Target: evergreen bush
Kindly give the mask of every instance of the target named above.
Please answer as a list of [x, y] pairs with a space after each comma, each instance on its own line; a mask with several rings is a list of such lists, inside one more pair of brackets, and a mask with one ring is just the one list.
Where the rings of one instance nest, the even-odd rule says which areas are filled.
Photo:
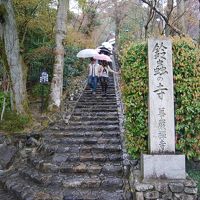
[[[186, 154], [187, 158], [200, 158], [200, 83], [200, 62], [199, 58], [200, 50], [189, 38], [182, 38], [176, 37], [172, 39], [173, 45], [172, 49], [173, 53], [174, 92], [175, 102], [176, 134], [177, 142], [177, 149]], [[125, 106], [125, 110], [126, 120], [125, 124], [126, 134], [126, 142], [128, 151], [135, 159], [142, 153], [146, 153], [148, 144], [148, 68], [147, 43], [141, 43], [139, 44], [131, 44], [127, 45], [123, 48], [121, 56], [122, 74], [122, 80], [123, 78], [122, 87], [123, 99]]]

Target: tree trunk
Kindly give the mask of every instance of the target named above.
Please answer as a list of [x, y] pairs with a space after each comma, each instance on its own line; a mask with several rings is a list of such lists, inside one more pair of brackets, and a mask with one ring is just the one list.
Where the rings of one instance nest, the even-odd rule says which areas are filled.
[[3, 39], [3, 25], [1, 21], [0, 26], [0, 38], [2, 42]]
[[[167, 0], [167, 8], [166, 13], [169, 24], [170, 22], [171, 24], [170, 19], [172, 13], [173, 7], [173, 0]], [[168, 25], [166, 25], [166, 31], [165, 32], [166, 36], [172, 35], [171, 34], [171, 27]]]
[[9, 65], [10, 74], [12, 85], [12, 89], [14, 100], [14, 110], [18, 112], [19, 113], [24, 113], [27, 108], [26, 97], [27, 99], [26, 88], [26, 82], [24, 81], [25, 73], [23, 69], [22, 62], [22, 58], [20, 57], [19, 50], [19, 42], [16, 25], [15, 17], [13, 9], [12, 0], [8, 0], [6, 1], [0, 0], [1, 14], [3, 18], [2, 26], [3, 28], [3, 36], [5, 48], [5, 52], [7, 57], [8, 67]]
[[58, 11], [57, 10], [56, 30], [56, 45], [54, 53], [55, 53], [55, 59], [54, 68], [53, 77], [51, 85], [51, 93], [50, 98], [51, 96], [50, 108], [50, 110], [52, 106], [57, 106], [55, 107], [60, 108], [61, 101], [62, 97], [63, 83], [63, 78], [64, 58], [64, 50], [63, 41], [66, 36], [66, 25], [67, 15], [67, 11], [69, 4], [69, 0], [59, 0]]
[[186, 33], [186, 29], [185, 14], [185, 0], [177, 0], [177, 11], [178, 23], [178, 27], [185, 35]]
[[[198, 43], [200, 47], [200, 15], [199, 17], [199, 30]], [[200, 0], [199, 1], [199, 14], [200, 12]]]

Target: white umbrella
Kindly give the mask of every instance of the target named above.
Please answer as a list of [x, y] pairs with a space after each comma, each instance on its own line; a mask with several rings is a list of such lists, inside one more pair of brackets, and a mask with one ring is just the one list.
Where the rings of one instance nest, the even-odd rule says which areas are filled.
[[111, 45], [113, 45], [115, 44], [115, 38], [111, 39], [108, 41]]
[[103, 42], [102, 45], [103, 46], [112, 51], [113, 50], [113, 46], [108, 42]]
[[93, 58], [98, 60], [102, 60], [110, 62], [112, 62], [111, 58], [109, 56], [102, 54], [97, 54], [99, 55], [95, 55]]
[[93, 49], [84, 49], [80, 51], [79, 51], [77, 55], [78, 58], [86, 58], [93, 57], [98, 54], [97, 50]]

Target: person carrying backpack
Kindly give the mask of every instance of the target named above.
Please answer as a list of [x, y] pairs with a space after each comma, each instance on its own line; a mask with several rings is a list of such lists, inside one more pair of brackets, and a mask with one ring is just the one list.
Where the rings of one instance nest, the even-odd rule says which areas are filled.
[[120, 72], [116, 72], [110, 68], [107, 62], [108, 61], [102, 61], [102, 65], [101, 63], [99, 70], [100, 78], [101, 87], [102, 87], [103, 96], [106, 96], [107, 95], [107, 91], [109, 79], [109, 72], [115, 73], [117, 74]]

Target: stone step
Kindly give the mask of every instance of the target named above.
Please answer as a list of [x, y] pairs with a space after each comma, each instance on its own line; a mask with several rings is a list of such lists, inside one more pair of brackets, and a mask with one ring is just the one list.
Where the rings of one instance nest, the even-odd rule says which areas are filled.
[[65, 192], [64, 196], [64, 199], [62, 200], [113, 200], [111, 199], [118, 200], [125, 200], [125, 198], [123, 196], [123, 190], [117, 190], [112, 192], [99, 189], [100, 190], [95, 189], [87, 190], [82, 189], [74, 190], [70, 190], [69, 189]]
[[116, 144], [108, 145], [110, 144], [104, 145], [75, 145], [51, 144], [43, 144], [43, 145], [40, 151], [55, 163], [58, 162], [66, 162], [83, 161], [87, 162], [91, 161], [102, 162], [107, 161], [107, 162], [111, 161], [115, 162], [120, 161], [122, 160], [121, 147], [121, 146]]
[[101, 120], [99, 121], [103, 120], [114, 121], [119, 121], [118, 116], [100, 116], [96, 117], [92, 116], [83, 116], [85, 117], [79, 116], [73, 116], [72, 114], [72, 118], [71, 116], [70, 121], [83, 121], [81, 122], [88, 121], [94, 121]]
[[[114, 88], [114, 79], [109, 79], [109, 82], [108, 87], [113, 88]], [[99, 81], [97, 84], [97, 88], [101, 88], [101, 85]], [[89, 84], [88, 86], [87, 84], [86, 89], [90, 89]]]
[[[54, 186], [68, 188], [77, 188], [75, 187], [82, 188], [98, 188], [100, 187], [106, 189], [106, 190], [121, 189], [123, 185], [123, 182], [121, 176], [123, 172], [123, 170], [121, 166], [106, 165], [102, 166], [95, 165], [91, 166], [88, 166], [83, 163], [80, 163], [82, 164], [69, 166], [68, 164], [60, 166], [58, 171], [63, 173], [53, 173], [55, 174], [49, 173], [44, 173], [37, 171], [39, 170], [34, 169], [29, 166], [23, 167], [19, 172], [20, 176], [26, 179], [26, 178], [31, 182], [47, 187], [48, 186]], [[94, 175], [94, 173], [96, 174], [98, 175]]]
[[[108, 89], [115, 89], [114, 80], [112, 81], [110, 81], [108, 85]], [[100, 89], [101, 89], [101, 84], [98, 83], [97, 86], [97, 90]], [[91, 89], [88, 84], [85, 88], [85, 90], [91, 90]]]
[[[114, 95], [115, 91], [114, 85], [110, 85], [107, 89], [108, 94], [109, 93], [113, 93]], [[83, 95], [84, 93], [88, 93], [91, 94], [92, 93], [92, 89], [91, 88], [87, 88], [83, 91]], [[102, 87], [100, 86], [98, 86], [96, 90], [96, 93], [101, 93], [102, 91]]]
[[[79, 145], [79, 147], [80, 151], [89, 152], [89, 151], [95, 153], [107, 153], [107, 154], [111, 152], [113, 153], [114, 152], [120, 152], [121, 150], [121, 145], [115, 144], [96, 144], [86, 145], [82, 144], [84, 145]], [[74, 144], [66, 146], [70, 148], [72, 145], [74, 148]]]
[[104, 103], [112, 103], [113, 105], [115, 104], [116, 106], [117, 102], [117, 99], [113, 97], [111, 98], [107, 98], [107, 96], [99, 95], [101, 96], [95, 96], [97, 97], [91, 96], [91, 97], [89, 96], [85, 97], [81, 97], [79, 101], [80, 103], [84, 102], [82, 103], [87, 103], [91, 104], [89, 103], [94, 103], [96, 105], [104, 105]]
[[56, 130], [52, 131], [53, 130], [47, 130], [42, 133], [43, 136], [46, 137], [62, 138], [66, 137], [79, 138], [85, 137], [90, 138], [96, 137], [97, 138], [103, 138], [101, 139], [108, 138], [119, 138], [120, 136], [120, 132], [114, 131], [99, 131], [79, 132], [75, 131], [65, 132], [67, 131], [61, 132], [60, 130]]
[[[98, 98], [102, 98], [102, 96], [103, 92], [96, 92], [95, 96], [94, 94], [92, 94], [91, 90], [90, 92], [88, 91], [89, 92], [84, 92], [81, 97], [82, 98], [88, 97], [91, 98], [91, 97]], [[109, 98], [116, 98], [115, 95], [115, 93], [113, 93], [109, 92], [108, 94], [108, 91], [106, 97]]]
[[78, 111], [80, 112], [76, 111], [76, 113], [74, 110], [74, 114], [73, 112], [72, 117], [75, 116], [81, 116], [85, 117], [83, 116], [90, 117], [97, 117], [101, 116], [110, 117], [115, 117], [113, 116], [118, 117], [119, 116], [117, 111], [113, 112], [102, 112], [94, 113], [96, 112], [86, 113], [82, 112]]
[[18, 198], [17, 197], [13, 195], [8, 193], [9, 192], [4, 189], [3, 188], [0, 184], [0, 200], [18, 200]]
[[[25, 173], [29, 173], [30, 175], [29, 176], [33, 178], [37, 177], [36, 183], [37, 182], [47, 180], [53, 177], [52, 175], [55, 174], [57, 175], [61, 173], [68, 175], [73, 176], [73, 174], [85, 174], [89, 175], [108, 176], [112, 176], [121, 177], [123, 174], [123, 169], [121, 161], [112, 163], [113, 162], [105, 162], [101, 163], [91, 162], [75, 162], [71, 163], [67, 162], [59, 164], [49, 162], [45, 161], [41, 162], [41, 160], [32, 158], [33, 159], [29, 159], [29, 162], [33, 167], [29, 167], [21, 172]], [[43, 177], [40, 173], [44, 173]], [[33, 169], [34, 166], [35, 169]]]
[[67, 146], [70, 145], [78, 144], [79, 146], [82, 145], [87, 145], [104, 144], [119, 144], [121, 143], [120, 138], [99, 138], [95, 137], [89, 138], [81, 137], [83, 138], [78, 137], [80, 138], [75, 137], [75, 138], [70, 137], [58, 138], [51, 137], [46, 137], [45, 139], [44, 137], [44, 142], [48, 143], [50, 140], [52, 145], [57, 144], [62, 144]]
[[[113, 88], [108, 88], [107, 90], [107, 94], [115, 94], [115, 89]], [[92, 92], [92, 90], [90, 89], [85, 89], [83, 93], [84, 94], [91, 94]], [[100, 88], [96, 90], [96, 94], [101, 94], [102, 93], [102, 89]]]
[[97, 106], [95, 107], [100, 106], [112, 106], [116, 107], [114, 106], [118, 107], [116, 101], [100, 101], [96, 100], [98, 101], [88, 100], [90, 101], [86, 100], [88, 101], [79, 101], [77, 104], [78, 108], [81, 104], [81, 106], [88, 106], [86, 107], [95, 106], [93, 107]]
[[100, 116], [96, 117], [92, 116], [76, 116], [72, 115], [72, 118], [71, 116], [70, 121], [83, 121], [81, 122], [88, 121], [92, 121], [90, 122], [100, 120], [100, 121], [103, 120], [114, 121], [118, 121], [119, 123], [119, 119], [118, 116], [111, 116], [113, 115], [109, 116], [109, 115], [107, 116], [103, 115], [105, 116]]
[[100, 144], [94, 145], [77, 145], [73, 144], [69, 145], [57, 144], [44, 144], [43, 147], [43, 152], [47, 153], [54, 163], [59, 162], [64, 162], [85, 161], [94, 161], [98, 162], [111, 161], [118, 161], [122, 159], [121, 154], [121, 146], [116, 144], [98, 145]]
[[110, 101], [116, 101], [116, 96], [114, 95], [110, 95], [102, 96], [101, 94], [97, 95], [99, 94], [95, 95], [92, 94], [88, 95], [90, 94], [85, 95], [87, 94], [83, 94], [80, 99], [80, 101], [84, 100], [91, 101], [89, 100], [95, 101], [93, 100], [97, 101], [101, 101], [104, 102], [105, 100]]
[[[69, 157], [64, 156], [63, 160], [64, 158], [68, 162], [80, 161], [85, 162], [92, 162], [94, 161], [99, 163], [102, 162], [107, 162], [112, 161], [113, 163], [115, 162], [122, 161], [122, 157], [120, 153], [118, 151], [114, 152], [113, 152], [114, 150], [112, 148], [112, 154], [108, 151], [107, 153], [103, 152], [98, 152], [101, 150], [97, 149], [92, 149], [94, 150], [86, 149], [81, 149], [80, 151], [84, 153], [76, 153], [75, 154], [76, 150], [72, 152], [71, 148], [70, 150], [65, 150], [68, 149], [61, 146], [59, 146], [53, 145], [48, 147], [48, 152], [54, 152], [54, 154], [57, 153], [62, 155], [63, 153], [68, 152], [67, 156]], [[71, 150], [71, 153], [68, 153], [70, 152]], [[74, 149], [73, 147], [72, 149]], [[94, 152], [96, 153], [93, 153]]]
[[111, 102], [116, 103], [116, 99], [115, 97], [107, 98], [107, 96], [97, 95], [90, 95], [92, 96], [84, 95], [86, 96], [81, 96], [79, 100], [79, 102], [86, 102], [84, 101], [90, 102], [94, 102], [98, 103], [96, 102], [100, 103], [100, 102], [102, 103], [107, 102]]
[[70, 165], [67, 163], [61, 166], [60, 167], [60, 172], [70, 174], [74, 173], [81, 174], [85, 173], [89, 175], [97, 175], [101, 177], [113, 176], [114, 177], [122, 177], [123, 173], [123, 167], [120, 165], [114, 165], [110, 163], [104, 163], [104, 165], [93, 164], [89, 163], [90, 164], [84, 163], [78, 163], [71, 165]]
[[105, 112], [104, 113], [106, 112], [107, 114], [107, 112], [110, 113], [115, 113], [116, 111], [116, 109], [105, 108], [103, 109], [96, 107], [98, 108], [93, 108], [87, 107], [89, 108], [75, 108], [74, 110], [75, 114], [77, 112], [89, 113], [93, 113], [93, 112], [98, 114], [99, 113]]
[[99, 126], [103, 125], [105, 126], [114, 125], [119, 125], [119, 121], [115, 121], [103, 120], [89, 121], [91, 120], [85, 121], [74, 121], [70, 120], [69, 122], [69, 126], [75, 126], [79, 125], [90, 126], [96, 126], [101, 125]]
[[89, 100], [91, 101], [79, 101], [76, 105], [77, 107], [82, 106], [89, 106], [87, 107], [94, 106], [116, 106], [117, 108], [117, 106], [116, 102], [110, 101], [103, 101], [101, 102], [93, 101]]
[[96, 176], [90, 177], [85, 176], [87, 177], [83, 177], [67, 178], [67, 179], [63, 181], [63, 186], [65, 189], [76, 188], [88, 188], [93, 189], [91, 188], [98, 189], [103, 189], [107, 191], [112, 191], [121, 190], [123, 187], [123, 181], [121, 178], [113, 177], [102, 177], [100, 178]]
[[[109, 85], [107, 89], [108, 92], [115, 92], [114, 84], [110, 85]], [[101, 92], [102, 91], [102, 87], [100, 86], [99, 85], [96, 89], [97, 92]], [[88, 87], [87, 86], [83, 92], [90, 92], [91, 90], [92, 89]]]
[[16, 174], [14, 174], [8, 179], [4, 181], [5, 186], [10, 193], [12, 193], [21, 200], [21, 199], [25, 200], [29, 198], [32, 199], [34, 199], [35, 194], [33, 193], [37, 193], [37, 187], [33, 186], [35, 185], [30, 186], [24, 179], [23, 180], [17, 172]]
[[62, 130], [60, 131], [64, 130], [69, 132], [70, 131], [82, 131], [80, 132], [87, 131], [85, 132], [92, 131], [119, 131], [119, 126], [117, 125], [97, 125], [89, 126], [87, 127], [83, 125], [82, 127], [82, 125], [72, 126], [68, 126], [62, 125], [64, 126], [59, 125], [55, 125], [49, 129], [54, 130]]
[[[95, 200], [99, 199], [104, 200], [115, 198], [115, 200], [125, 200], [123, 197], [123, 191], [122, 189], [123, 185], [123, 181], [119, 178], [111, 177], [103, 179], [102, 180], [95, 176], [90, 177], [78, 177], [65, 179], [61, 181], [62, 187], [57, 187], [55, 186], [51, 188], [41, 187], [41, 185], [34, 184], [34, 182], [30, 182], [19, 177], [12, 178], [7, 180], [5, 184], [9, 190], [9, 191], [14, 193], [20, 200], [57, 200], [55, 199], [62, 200], [60, 199], [67, 200]], [[6, 199], [9, 200], [11, 199]]]
[[[55, 186], [56, 182], [58, 185], [60, 182], [58, 178], [57, 179], [58, 175], [55, 178], [55, 174], [49, 173], [48, 174], [46, 173], [39, 172], [39, 171], [35, 169], [30, 166], [26, 166], [26, 167], [21, 168], [19, 171], [20, 176], [25, 179], [29, 179], [29, 181], [33, 182], [33, 183], [42, 185], [46, 186], [53, 185]], [[61, 177], [60, 179], [62, 179]]]
[[101, 100], [97, 99], [98, 100], [90, 99], [81, 99], [79, 100], [79, 104], [83, 104], [84, 105], [85, 104], [89, 106], [92, 105], [107, 105], [105, 104], [117, 105], [116, 99], [114, 99], [110, 100], [105, 98], [104, 100], [100, 99]]
[[85, 108], [92, 109], [100, 109], [104, 110], [105, 109], [110, 109], [115, 110], [119, 107], [115, 104], [108, 105], [100, 104], [95, 104], [97, 105], [91, 104], [92, 105], [84, 104], [77, 104], [76, 107], [76, 109], [84, 108], [85, 110]]
[[13, 174], [10, 178], [5, 181], [5, 186], [10, 193], [12, 193], [21, 200], [51, 200], [62, 199], [63, 197], [62, 191], [58, 186], [57, 188], [55, 187], [51, 189], [46, 188], [34, 183], [35, 182], [28, 180], [30, 179], [25, 179], [20, 176], [20, 174], [16, 173], [17, 174]]

